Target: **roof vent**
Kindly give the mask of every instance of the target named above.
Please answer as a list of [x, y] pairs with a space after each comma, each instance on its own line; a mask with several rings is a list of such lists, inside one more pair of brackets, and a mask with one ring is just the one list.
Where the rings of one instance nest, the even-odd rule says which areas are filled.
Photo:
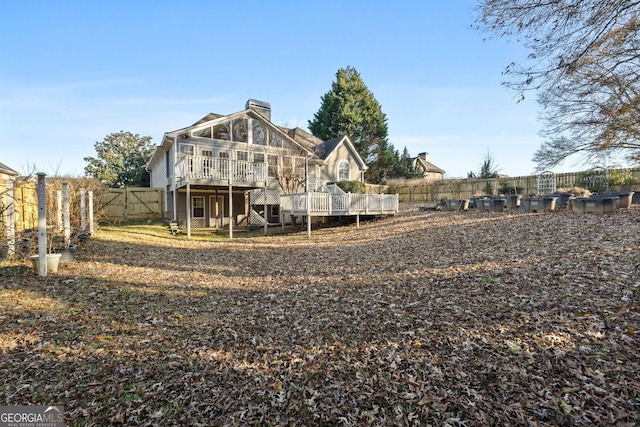
[[266, 102], [253, 99], [249, 99], [245, 105], [245, 109], [251, 109], [257, 112], [270, 121], [271, 119], [271, 108], [270, 104]]

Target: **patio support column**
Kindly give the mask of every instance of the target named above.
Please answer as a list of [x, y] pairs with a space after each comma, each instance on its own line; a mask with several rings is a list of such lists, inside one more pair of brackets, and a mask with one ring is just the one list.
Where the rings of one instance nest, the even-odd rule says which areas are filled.
[[358, 214], [360, 213], [356, 214], [356, 228], [359, 228], [360, 222], [360, 214]]
[[311, 193], [307, 191], [307, 232], [309, 239], [311, 236], [311, 218], [310, 214], [311, 210]]
[[187, 178], [186, 191], [186, 223], [187, 235], [187, 239], [190, 239], [191, 235], [191, 207], [190, 194], [191, 196], [190, 185], [189, 181]]
[[233, 226], [232, 222], [233, 216], [233, 205], [232, 190], [232, 186], [230, 183], [229, 188], [229, 238], [232, 239], [233, 237]]

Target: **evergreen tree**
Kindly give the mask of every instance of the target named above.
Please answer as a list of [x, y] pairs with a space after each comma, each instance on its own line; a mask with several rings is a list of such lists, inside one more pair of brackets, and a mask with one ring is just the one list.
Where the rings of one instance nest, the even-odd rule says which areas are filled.
[[395, 169], [394, 177], [415, 178], [419, 178], [423, 176], [422, 172], [413, 166], [413, 159], [410, 155], [406, 146], [405, 146], [401, 155], [396, 151], [396, 157], [398, 157], [398, 161]]
[[374, 95], [366, 86], [362, 80], [360, 74], [351, 66], [339, 70], [336, 74], [336, 80], [332, 84], [331, 90], [321, 97], [321, 105], [319, 110], [314, 114], [314, 118], [308, 122], [310, 132], [320, 139], [325, 140], [347, 135], [354, 144], [360, 155], [368, 165], [369, 169], [365, 175], [368, 181], [376, 183], [383, 183], [386, 179], [395, 175], [398, 157], [388, 139], [387, 119]]
[[85, 168], [85, 173], [89, 176], [102, 180], [110, 187], [132, 186], [149, 187], [149, 173], [144, 169], [155, 147], [151, 144], [151, 137], [121, 131], [106, 136], [104, 140], [94, 143], [98, 158], [88, 157], [83, 158], [88, 164]]

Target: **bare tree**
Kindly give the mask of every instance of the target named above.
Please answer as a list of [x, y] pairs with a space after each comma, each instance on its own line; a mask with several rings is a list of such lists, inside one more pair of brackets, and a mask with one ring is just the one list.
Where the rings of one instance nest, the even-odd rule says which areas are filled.
[[[306, 181], [304, 158], [295, 156], [289, 156], [285, 155], [281, 157], [281, 164], [277, 166], [274, 174], [280, 188], [284, 194], [292, 194], [298, 191], [302, 187]], [[296, 216], [291, 213], [290, 218], [292, 226], [296, 228]]]
[[640, 0], [480, 0], [477, 6], [479, 27], [497, 37], [504, 37], [522, 42], [531, 52], [523, 62], [508, 65], [504, 73], [509, 79], [503, 84], [516, 91], [523, 99], [527, 91], [536, 90], [544, 124], [541, 134], [545, 139], [533, 159], [541, 170], [556, 166], [572, 155], [579, 155], [585, 163], [595, 163], [611, 156], [621, 154], [633, 162], [640, 162], [640, 38]]

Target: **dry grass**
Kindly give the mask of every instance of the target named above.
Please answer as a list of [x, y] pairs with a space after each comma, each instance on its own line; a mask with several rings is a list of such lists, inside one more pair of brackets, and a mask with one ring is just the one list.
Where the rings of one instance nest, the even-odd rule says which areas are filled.
[[392, 218], [352, 226], [315, 230], [309, 240], [304, 232], [286, 235], [246, 234], [232, 241], [202, 237], [189, 241], [156, 224], [104, 228], [80, 251], [75, 262], [63, 265], [59, 273], [41, 280], [23, 265], [4, 264], [0, 272], [0, 397], [5, 404], [64, 404], [68, 425], [500, 425], [636, 425], [640, 423], [639, 347], [636, 331], [640, 329], [640, 209], [636, 207], [607, 216], [583, 215], [560, 212], [551, 214], [419, 212], [416, 205], [403, 205], [403, 212]]

